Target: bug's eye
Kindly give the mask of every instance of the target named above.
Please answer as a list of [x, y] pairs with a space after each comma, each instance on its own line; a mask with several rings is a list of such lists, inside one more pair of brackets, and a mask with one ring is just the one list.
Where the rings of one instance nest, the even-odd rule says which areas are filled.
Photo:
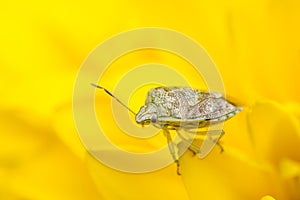
[[152, 123], [156, 123], [157, 119], [156, 115], [152, 115], [151, 120]]
[[146, 110], [146, 106], [142, 106], [140, 109], [141, 111], [145, 111]]

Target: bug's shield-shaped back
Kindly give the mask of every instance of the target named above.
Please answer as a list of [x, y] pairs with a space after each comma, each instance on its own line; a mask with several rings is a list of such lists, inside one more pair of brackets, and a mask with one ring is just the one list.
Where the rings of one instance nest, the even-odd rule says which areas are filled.
[[[216, 144], [220, 146], [218, 142], [223, 133], [222, 129], [223, 122], [230, 118], [240, 111], [240, 108], [225, 99], [222, 94], [214, 92], [206, 92], [186, 87], [158, 87], [149, 91], [145, 105], [141, 107], [140, 111], [137, 113], [136, 118], [137, 123], [142, 123], [151, 124], [158, 128], [170, 131], [171, 130], [175, 130], [178, 136], [182, 141], [179, 142], [181, 147], [180, 152], [193, 148], [195, 153], [199, 153], [199, 158], [205, 158]], [[203, 141], [200, 145], [193, 145], [195, 139]]]

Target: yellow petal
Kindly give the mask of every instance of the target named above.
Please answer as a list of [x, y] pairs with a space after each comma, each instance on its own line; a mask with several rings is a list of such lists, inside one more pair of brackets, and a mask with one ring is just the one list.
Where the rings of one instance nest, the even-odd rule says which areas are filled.
[[218, 148], [214, 149], [208, 156], [203, 159], [199, 159], [196, 155], [194, 158], [190, 152], [186, 152], [182, 158], [180, 159], [182, 168], [182, 176], [183, 180], [191, 199], [250, 199], [258, 199], [266, 193], [270, 193], [275, 196], [279, 197], [284, 200], [285, 196], [284, 191], [280, 188], [281, 186], [277, 180], [276, 173], [270, 166], [267, 166], [246, 155], [241, 151], [232, 149], [232, 148], [225, 146], [225, 151], [221, 155]]
[[[185, 200], [189, 199], [186, 192], [185, 188], [181, 180], [181, 177], [176, 174], [176, 168], [174, 164], [166, 168], [154, 172], [137, 174], [121, 172], [113, 169], [103, 164], [90, 155], [89, 153], [87, 159], [87, 164], [94, 179], [101, 193], [105, 199], [117, 200], [118, 199], [143, 199], [147, 200], [160, 199], [164, 199]], [[118, 156], [118, 152], [114, 151], [109, 152], [109, 156]], [[135, 148], [139, 149], [139, 147], [134, 147], [134, 145], [131, 149]], [[134, 165], [138, 165], [138, 163], [130, 163]], [[106, 152], [100, 152], [98, 153], [108, 153]], [[151, 165], [151, 162], [148, 163]]]
[[80, 135], [77, 132], [74, 122], [72, 110], [72, 106], [71, 102], [69, 102], [60, 105], [53, 114], [51, 118], [53, 119], [51, 120], [53, 128], [62, 141], [78, 156], [83, 160], [85, 156], [86, 152], [86, 150], [83, 145], [80, 139]]
[[284, 179], [288, 179], [300, 177], [300, 163], [289, 159], [283, 159], [280, 163], [280, 169], [281, 175]]
[[50, 124], [48, 119], [25, 110], [2, 110], [0, 112], [0, 117], [1, 123], [0, 127], [1, 131], [0, 150], [0, 186], [4, 185], [4, 195], [19, 197], [23, 199], [40, 199], [44, 200], [57, 199], [62, 199], [66, 200], [71, 199], [101, 199], [99, 193], [90, 177], [84, 162], [80, 159], [57, 137]]
[[263, 197], [262, 196], [261, 200], [277, 200], [275, 198], [269, 195], [267, 195]]
[[300, 130], [297, 118], [292, 114], [286, 111], [283, 105], [270, 101], [262, 101], [256, 103], [252, 108], [252, 112], [249, 113], [249, 127], [250, 129], [254, 147], [259, 158], [269, 161], [276, 165], [277, 165], [280, 160], [284, 158], [288, 158], [296, 160], [300, 160], [300, 155], [299, 151], [300, 139], [299, 134]]
[[280, 175], [282, 179], [283, 185], [284, 186], [286, 191], [289, 196], [289, 199], [299, 199], [300, 197], [300, 180], [299, 182], [300, 174], [300, 163], [296, 161], [288, 159], [284, 159], [280, 162], [279, 169]]

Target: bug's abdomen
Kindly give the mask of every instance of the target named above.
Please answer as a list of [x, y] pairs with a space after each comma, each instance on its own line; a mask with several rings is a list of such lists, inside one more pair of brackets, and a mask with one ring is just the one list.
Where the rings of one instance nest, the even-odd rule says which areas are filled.
[[208, 120], [209, 119], [216, 119], [226, 115], [236, 110], [236, 107], [224, 99], [222, 98], [206, 98], [201, 101], [197, 104], [190, 108], [190, 109], [188, 113], [188, 118], [191, 119], [200, 118]]

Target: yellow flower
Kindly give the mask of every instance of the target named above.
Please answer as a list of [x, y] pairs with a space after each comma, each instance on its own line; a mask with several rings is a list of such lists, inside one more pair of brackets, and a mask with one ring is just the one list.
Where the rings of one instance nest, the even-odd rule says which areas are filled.
[[[299, 108], [300, 96], [298, 92], [299, 80], [300, 17], [300, 3], [295, 1], [272, 1], [268, 0], [245, 2], [233, 0], [229, 2], [217, 1], [149, 1], [119, 1], [86, 1], [82, 2], [66, 1], [42, 2], [34, 1], [4, 2], [0, 16], [2, 20], [0, 33], [1, 47], [1, 93], [0, 106], [1, 127], [0, 140], [0, 199], [170, 199], [300, 199], [300, 187], [299, 180], [300, 171], [299, 134]], [[188, 35], [205, 47], [217, 65], [223, 79], [227, 94], [236, 97], [247, 105], [253, 105], [249, 114], [247, 109], [229, 121], [225, 126], [225, 136], [221, 139], [226, 151], [221, 155], [216, 148], [207, 158], [200, 160], [187, 151], [180, 160], [182, 165], [182, 177], [177, 177], [175, 164], [154, 173], [136, 174], [118, 172], [101, 164], [87, 153], [77, 134], [72, 114], [72, 91], [77, 72], [90, 51], [107, 38], [122, 31], [145, 26], [170, 28]], [[186, 68], [187, 64], [172, 55], [149, 51], [126, 56], [112, 64], [111, 69], [103, 78], [107, 88], [113, 88], [120, 77], [133, 65], [151, 62], [165, 63], [177, 69], [194, 84], [198, 83], [194, 74]], [[139, 152], [164, 144], [165, 139], [161, 134], [142, 147], [139, 142], [130, 142], [126, 136], [118, 137], [121, 132], [111, 122], [105, 125], [115, 134], [110, 134], [111, 139], [122, 147]], [[97, 108], [110, 103], [109, 98], [99, 93]], [[130, 101], [130, 106], [137, 110], [140, 105]]]

